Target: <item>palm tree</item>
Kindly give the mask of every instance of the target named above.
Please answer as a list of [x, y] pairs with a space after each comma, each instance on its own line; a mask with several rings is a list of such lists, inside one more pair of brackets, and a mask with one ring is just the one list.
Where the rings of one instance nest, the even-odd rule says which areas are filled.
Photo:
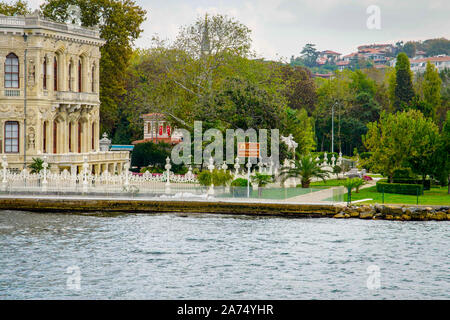
[[256, 173], [251, 179], [254, 184], [255, 182], [258, 186], [258, 197], [261, 197], [262, 193], [262, 188], [273, 181], [273, 179], [272, 175], [263, 174], [259, 173]]
[[349, 205], [351, 202], [351, 195], [352, 189], [356, 189], [356, 191], [354, 192], [358, 193], [361, 186], [365, 184], [365, 182], [363, 179], [359, 178], [351, 178], [353, 179], [347, 178], [345, 182], [344, 181], [343, 186], [347, 188], [348, 192], [348, 197], [347, 201]]
[[314, 160], [310, 155], [304, 155], [299, 157], [299, 159], [295, 161], [295, 168], [283, 168], [280, 173], [280, 175], [282, 178], [282, 182], [284, 182], [288, 179], [294, 177], [300, 177], [301, 181], [302, 188], [309, 188], [312, 178], [320, 178], [325, 181], [325, 179], [328, 175], [327, 171], [323, 170], [320, 166], [319, 161]]
[[[32, 160], [33, 162], [27, 167], [31, 169], [31, 171], [30, 171], [32, 174], [37, 173], [38, 173], [44, 169], [43, 165], [44, 161], [40, 158], [32, 158]], [[50, 167], [50, 165], [48, 165], [48, 170]]]

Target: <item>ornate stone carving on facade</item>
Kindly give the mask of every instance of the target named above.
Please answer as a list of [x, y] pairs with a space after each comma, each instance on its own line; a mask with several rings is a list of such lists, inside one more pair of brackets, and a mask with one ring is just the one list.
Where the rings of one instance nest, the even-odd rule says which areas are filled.
[[27, 142], [27, 149], [34, 150], [35, 148], [35, 129], [33, 127], [29, 127], [28, 129]]
[[32, 88], [34, 87], [36, 83], [35, 79], [36, 75], [36, 69], [35, 65], [34, 60], [30, 59], [28, 63], [29, 63], [28, 68], [27, 66], [28, 72], [28, 83], [27, 81], [28, 87]]

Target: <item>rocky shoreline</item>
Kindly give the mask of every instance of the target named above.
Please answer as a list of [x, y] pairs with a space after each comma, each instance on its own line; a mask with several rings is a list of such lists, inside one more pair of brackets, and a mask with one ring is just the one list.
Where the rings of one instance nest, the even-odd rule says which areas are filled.
[[342, 219], [348, 218], [371, 219], [385, 220], [416, 221], [426, 221], [433, 220], [437, 221], [450, 220], [450, 206], [434, 207], [414, 207], [403, 205], [404, 206], [386, 205], [380, 205], [376, 204], [374, 205], [342, 206], [336, 205], [337, 208], [340, 208], [339, 212], [333, 216], [333, 218]]

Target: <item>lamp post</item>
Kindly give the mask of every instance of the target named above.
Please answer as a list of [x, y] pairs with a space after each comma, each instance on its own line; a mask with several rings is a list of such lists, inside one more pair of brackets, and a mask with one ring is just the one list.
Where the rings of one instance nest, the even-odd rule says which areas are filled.
[[23, 35], [24, 41], [26, 45], [24, 53], [24, 127], [24, 136], [23, 140], [24, 152], [24, 171], [26, 168], [26, 138], [27, 126], [26, 122], [27, 114], [27, 42], [28, 36], [25, 32]]
[[334, 102], [332, 106], [332, 131], [331, 152], [332, 154], [334, 151], [334, 107], [337, 102]]

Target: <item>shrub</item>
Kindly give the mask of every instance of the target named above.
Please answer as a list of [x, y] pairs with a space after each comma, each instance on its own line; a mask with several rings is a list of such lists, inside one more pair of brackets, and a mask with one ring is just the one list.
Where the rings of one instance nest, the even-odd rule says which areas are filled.
[[[234, 180], [233, 180], [231, 184], [231, 191], [234, 197], [243, 197], [247, 196], [247, 192], [248, 180], [243, 178], [238, 178]], [[250, 183], [250, 195], [252, 191], [252, 186]]]
[[201, 171], [197, 176], [197, 178], [199, 182], [200, 185], [205, 186], [210, 186], [212, 183], [212, 176], [211, 172], [207, 171]]
[[356, 189], [357, 194], [358, 193], [361, 186], [365, 184], [365, 182], [363, 179], [359, 178], [347, 178], [343, 185], [345, 187], [351, 192], [352, 189]]
[[215, 169], [212, 173], [212, 182], [214, 185], [215, 186], [224, 186], [228, 185], [233, 178], [231, 174], [227, 171], [223, 172], [225, 171]]
[[212, 184], [215, 186], [226, 186], [232, 180], [232, 176], [228, 171], [224, 172], [221, 170], [214, 169], [211, 174], [210, 170], [205, 170], [200, 172], [197, 177], [198, 180], [200, 185], [205, 186], [209, 186]]
[[398, 169], [393, 172], [393, 179], [414, 179], [415, 177], [410, 168], [406, 168], [404, 169]]
[[423, 191], [424, 189], [422, 184], [415, 184], [393, 183], [388, 183], [385, 181], [378, 181], [376, 185], [377, 189], [377, 192], [392, 193], [398, 194], [413, 195], [417, 195], [417, 192], [419, 195], [423, 195]]
[[359, 154], [360, 159], [364, 160], [365, 159], [369, 159], [371, 157], [373, 153], [371, 152], [363, 152]]
[[416, 179], [408, 179], [394, 178], [393, 181], [393, 183], [406, 184], [422, 184], [424, 190], [430, 190], [431, 184], [431, 180], [426, 180], [424, 181]]

